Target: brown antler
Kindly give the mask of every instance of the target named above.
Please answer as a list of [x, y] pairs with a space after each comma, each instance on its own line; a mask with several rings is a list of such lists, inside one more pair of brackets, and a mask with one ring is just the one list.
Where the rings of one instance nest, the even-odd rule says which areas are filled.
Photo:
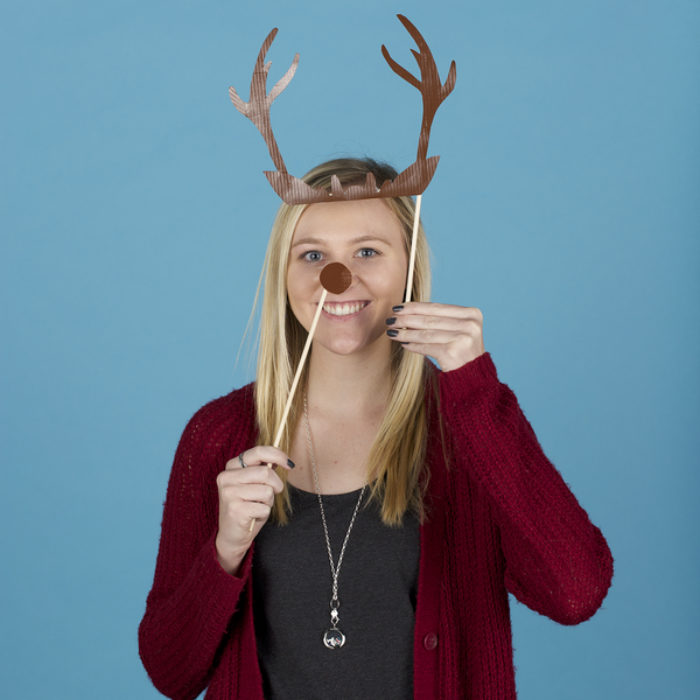
[[292, 64], [285, 74], [274, 86], [268, 95], [266, 89], [267, 76], [272, 62], [264, 63], [265, 56], [279, 29], [274, 28], [268, 35], [263, 43], [257, 58], [251, 81], [249, 102], [244, 102], [238, 95], [233, 87], [228, 88], [231, 100], [238, 111], [250, 119], [259, 130], [267, 145], [274, 164], [279, 172], [286, 173], [286, 168], [272, 131], [270, 117], [271, 104], [287, 86], [293, 77], [299, 62], [299, 53], [295, 54]]
[[413, 24], [404, 15], [396, 15], [415, 41], [420, 51], [411, 50], [418, 64], [421, 74], [420, 81], [402, 66], [392, 59], [386, 47], [382, 45], [381, 50], [385, 59], [394, 72], [411, 84], [421, 92], [423, 103], [423, 114], [417, 156], [417, 161], [426, 160], [429, 136], [433, 119], [438, 108], [453, 89], [456, 81], [456, 64], [452, 60], [446, 81], [442, 85], [436, 64], [431, 52], [424, 38]]
[[343, 186], [337, 177], [332, 178], [329, 189], [312, 187], [288, 173], [273, 135], [270, 120], [270, 108], [273, 101], [286, 87], [294, 76], [299, 60], [299, 53], [295, 55], [292, 65], [267, 95], [266, 82], [271, 63], [264, 63], [265, 57], [277, 33], [277, 28], [272, 30], [263, 43], [255, 65], [251, 82], [249, 103], [242, 101], [233, 87], [229, 88], [230, 98], [239, 112], [251, 119], [263, 136], [277, 170], [263, 172], [276, 193], [288, 204], [307, 204], [316, 202], [420, 195], [426, 188], [434, 175], [440, 156], [427, 157], [428, 141], [433, 120], [438, 108], [453, 89], [456, 81], [456, 66], [453, 60], [446, 81], [442, 85], [434, 59], [426, 42], [412, 23], [402, 15], [397, 16], [417, 43], [420, 52], [412, 51], [421, 71], [421, 81], [393, 60], [383, 45], [382, 52], [391, 69], [421, 92], [423, 103], [423, 115], [416, 161], [393, 179], [378, 184], [371, 173], [367, 175], [365, 182]]

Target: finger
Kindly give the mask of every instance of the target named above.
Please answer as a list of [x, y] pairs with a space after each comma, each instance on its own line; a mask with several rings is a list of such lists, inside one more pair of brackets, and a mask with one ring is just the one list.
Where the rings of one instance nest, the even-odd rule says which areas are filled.
[[264, 446], [258, 445], [243, 453], [245, 461], [247, 465], [266, 464], [264, 465], [273, 464], [289, 469], [293, 468], [294, 464], [284, 452], [277, 448], [272, 446]]
[[[438, 343], [411, 343], [405, 342], [401, 344], [404, 350], [432, 358], [437, 362], [441, 369], [445, 368], [450, 360], [446, 353], [446, 345]], [[462, 363], [455, 366], [461, 366]]]
[[[241, 453], [244, 462], [247, 467], [255, 466], [265, 464], [273, 464], [281, 466], [287, 469], [293, 468], [294, 464], [285, 453], [277, 448], [270, 446], [256, 446]], [[238, 469], [242, 467], [239, 456], [237, 456], [226, 463], [226, 469]]]
[[[245, 456], [244, 458], [245, 453], [243, 452], [237, 456], [227, 461], [225, 465], [225, 469], [228, 470], [240, 469], [243, 468], [243, 464], [248, 465], [245, 461]], [[243, 458], [243, 462], [241, 462], [241, 458]]]
[[444, 345], [462, 338], [470, 337], [469, 335], [462, 332], [447, 331], [434, 329], [423, 330], [403, 329], [390, 329], [387, 333], [393, 340], [403, 343], [428, 343], [438, 345]]
[[220, 490], [229, 486], [239, 486], [243, 484], [266, 484], [271, 487], [276, 493], [280, 493], [283, 489], [283, 485], [282, 481], [276, 472], [266, 466], [255, 466], [244, 469], [227, 469], [217, 475], [217, 484]]
[[471, 318], [483, 320], [483, 314], [478, 307], [469, 307], [454, 305], [442, 304], [434, 302], [408, 302], [400, 305], [403, 308], [394, 307], [393, 313], [398, 316], [417, 314], [424, 315], [434, 315], [461, 318]]
[[401, 344], [405, 350], [426, 356], [432, 357], [437, 360], [436, 352], [439, 352], [440, 345], [434, 344], [409, 343], [405, 342]]
[[435, 315], [419, 315], [412, 314], [398, 316], [387, 320], [388, 329], [397, 329], [401, 328], [418, 329], [434, 329], [466, 333], [475, 332], [480, 332], [482, 325], [480, 321], [474, 318], [469, 319]]
[[265, 508], [269, 512], [271, 505], [257, 500], [240, 500], [234, 493], [233, 497], [221, 500], [219, 506], [219, 514], [222, 516], [230, 523], [246, 522], [250, 517], [266, 517], [266, 513]]
[[243, 502], [257, 502], [272, 506], [274, 502], [275, 491], [271, 485], [267, 484], [240, 484], [236, 485], [227, 485], [220, 489], [220, 495], [223, 501], [230, 502], [236, 501]]
[[408, 342], [402, 342], [402, 348], [411, 352], [431, 357], [438, 363], [442, 371], [450, 371], [462, 366], [471, 360], [476, 358], [484, 352], [483, 347], [476, 347], [472, 344], [466, 347], [460, 343], [445, 344], [439, 343], [430, 343]]
[[233, 521], [238, 523], [242, 529], [249, 531], [250, 523], [264, 521], [269, 517], [271, 510], [271, 506], [257, 502], [251, 501], [247, 501], [241, 504]]

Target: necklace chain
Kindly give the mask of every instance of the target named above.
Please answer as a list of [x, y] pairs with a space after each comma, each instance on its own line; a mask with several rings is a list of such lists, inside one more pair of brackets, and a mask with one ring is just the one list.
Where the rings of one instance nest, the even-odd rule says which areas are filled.
[[[338, 611], [340, 604], [338, 597], [338, 582], [340, 570], [349, 536], [353, 526], [367, 485], [362, 487], [338, 557], [338, 563], [334, 565], [329, 535], [321, 493], [314, 453], [308, 413], [308, 404], [306, 392], [304, 392], [303, 400], [306, 429], [307, 449], [311, 463], [315, 487], [320, 509], [332, 579], [332, 597], [330, 602], [331, 614], [331, 629], [324, 636], [324, 642], [328, 648], [336, 648], [343, 645], [346, 637], [338, 630], [337, 625], [339, 620]], [[328, 635], [330, 631], [337, 632], [339, 636]]]

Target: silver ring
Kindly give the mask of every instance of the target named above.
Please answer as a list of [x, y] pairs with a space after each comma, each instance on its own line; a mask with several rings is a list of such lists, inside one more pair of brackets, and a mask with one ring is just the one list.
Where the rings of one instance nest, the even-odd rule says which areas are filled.
[[239, 461], [241, 465], [241, 468], [247, 468], [247, 466], [244, 461], [242, 455], [244, 453], [240, 453], [238, 456]]

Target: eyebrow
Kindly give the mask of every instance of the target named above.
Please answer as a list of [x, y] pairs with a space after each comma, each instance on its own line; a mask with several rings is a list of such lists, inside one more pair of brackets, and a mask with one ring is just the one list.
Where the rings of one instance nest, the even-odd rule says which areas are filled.
[[[365, 235], [353, 239], [348, 242], [352, 245], [363, 242], [374, 241], [378, 241], [390, 245], [390, 242], [386, 239], [380, 236], [374, 235]], [[305, 237], [293, 244], [292, 249], [302, 245], [313, 244], [317, 245], [325, 243], [327, 241], [313, 237]]]

